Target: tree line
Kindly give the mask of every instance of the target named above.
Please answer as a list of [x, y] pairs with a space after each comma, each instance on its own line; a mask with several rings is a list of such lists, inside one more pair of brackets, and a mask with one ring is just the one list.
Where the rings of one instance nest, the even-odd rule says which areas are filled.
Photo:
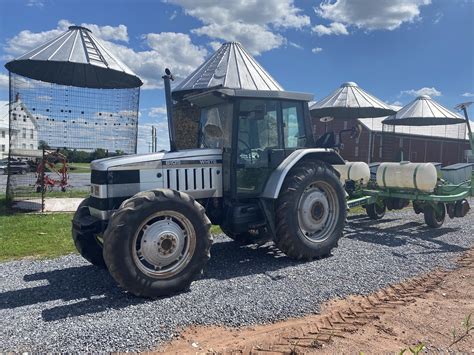
[[[116, 150], [115, 152], [111, 152], [105, 149], [97, 148], [93, 151], [89, 152], [81, 150], [64, 148], [60, 148], [56, 150], [65, 156], [68, 162], [83, 163], [90, 163], [91, 161], [108, 157], [124, 155], [125, 153], [121, 150]], [[38, 145], [39, 149], [53, 149], [44, 141], [40, 141]]]

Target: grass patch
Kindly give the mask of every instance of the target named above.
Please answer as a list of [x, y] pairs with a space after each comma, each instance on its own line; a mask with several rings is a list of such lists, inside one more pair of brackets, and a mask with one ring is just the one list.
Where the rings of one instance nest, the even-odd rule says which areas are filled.
[[[75, 190], [67, 187], [65, 192], [59, 191], [57, 187], [52, 191], [48, 189], [45, 193], [45, 198], [85, 198], [89, 196], [90, 192], [88, 188], [82, 190], [78, 189]], [[32, 188], [28, 189], [29, 188], [15, 188], [14, 193], [14, 199], [41, 199], [42, 197], [41, 192], [36, 192], [36, 190]]]
[[46, 258], [64, 255], [76, 251], [71, 236], [71, 225], [72, 213], [42, 214], [32, 214], [7, 212], [4, 206], [0, 208], [0, 244], [2, 247], [0, 250], [0, 261], [5, 261], [27, 257]]
[[69, 163], [69, 172], [74, 173], [89, 173], [91, 172], [90, 163]]
[[[0, 199], [0, 246], [0, 261], [6, 261], [28, 257], [37, 258], [49, 258], [56, 257], [71, 253], [76, 251], [71, 235], [71, 221], [74, 213], [35, 214], [31, 213], [21, 213], [8, 210], [5, 199]], [[87, 197], [87, 192], [72, 191], [69, 193], [47, 193], [48, 198], [54, 195], [58, 197]], [[218, 234], [222, 233], [221, 227], [213, 225], [210, 230], [212, 234]], [[351, 214], [365, 213], [365, 210], [359, 206], [351, 210]]]
[[220, 227], [221, 226], [216, 225], [212, 225], [210, 230], [211, 234], [219, 234], [223, 233]]
[[20, 213], [9, 210], [5, 199], [0, 199], [0, 261], [7, 261], [26, 257], [47, 258], [60, 256], [76, 251], [71, 236], [71, 227], [72, 213], [42, 214]]
[[[5, 199], [0, 199], [0, 262], [24, 258], [51, 258], [77, 252], [73, 243], [71, 235], [71, 221], [74, 213], [62, 213], [44, 214], [22, 213], [16, 212], [8, 209]], [[211, 233], [216, 234], [222, 233], [219, 226], [211, 226]], [[64, 193], [60, 196], [64, 197]]]
[[[85, 190], [73, 190], [66, 188], [66, 192], [56, 191], [47, 191], [45, 194], [45, 198], [86, 198], [91, 195], [89, 189]], [[40, 199], [42, 194], [38, 194]]]
[[366, 211], [364, 207], [360, 206], [356, 206], [356, 207], [350, 209], [348, 214], [350, 215], [365, 214], [366, 214]]

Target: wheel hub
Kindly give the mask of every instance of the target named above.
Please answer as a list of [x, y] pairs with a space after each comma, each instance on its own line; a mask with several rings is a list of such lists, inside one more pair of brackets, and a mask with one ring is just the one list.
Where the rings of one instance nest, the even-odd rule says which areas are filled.
[[319, 188], [308, 188], [302, 195], [298, 207], [298, 218], [301, 230], [307, 235], [310, 235], [324, 228], [324, 227], [329, 215], [329, 203], [325, 194]]
[[140, 250], [143, 257], [147, 262], [159, 268], [164, 267], [178, 260], [182, 257], [181, 253], [185, 244], [186, 237], [184, 232], [177, 223], [169, 219], [163, 219], [165, 220], [160, 220], [146, 227], [140, 242]]
[[320, 201], [316, 201], [313, 205], [311, 211], [311, 215], [314, 220], [320, 220], [324, 215], [325, 210], [323, 205]]

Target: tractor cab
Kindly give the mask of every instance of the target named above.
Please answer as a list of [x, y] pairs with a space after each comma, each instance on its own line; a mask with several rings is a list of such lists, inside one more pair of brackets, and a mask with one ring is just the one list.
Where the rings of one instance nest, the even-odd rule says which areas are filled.
[[[308, 101], [312, 99], [312, 94], [277, 91], [257, 91], [226, 89], [217, 89], [187, 96], [183, 99], [199, 109], [199, 120], [196, 135], [196, 148], [217, 148], [222, 149], [223, 155], [224, 172], [229, 176], [224, 181], [224, 191], [233, 197], [256, 197], [261, 194], [270, 175], [282, 162], [285, 158], [298, 149], [314, 146], [312, 139], [308, 106]], [[177, 135], [189, 133], [177, 130]]]

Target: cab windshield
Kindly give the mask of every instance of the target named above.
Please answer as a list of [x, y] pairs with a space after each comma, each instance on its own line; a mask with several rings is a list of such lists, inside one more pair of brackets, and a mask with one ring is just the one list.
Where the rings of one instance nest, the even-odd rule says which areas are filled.
[[232, 117], [233, 113], [233, 106], [230, 102], [204, 108], [202, 107], [199, 126], [199, 148], [231, 148]]

